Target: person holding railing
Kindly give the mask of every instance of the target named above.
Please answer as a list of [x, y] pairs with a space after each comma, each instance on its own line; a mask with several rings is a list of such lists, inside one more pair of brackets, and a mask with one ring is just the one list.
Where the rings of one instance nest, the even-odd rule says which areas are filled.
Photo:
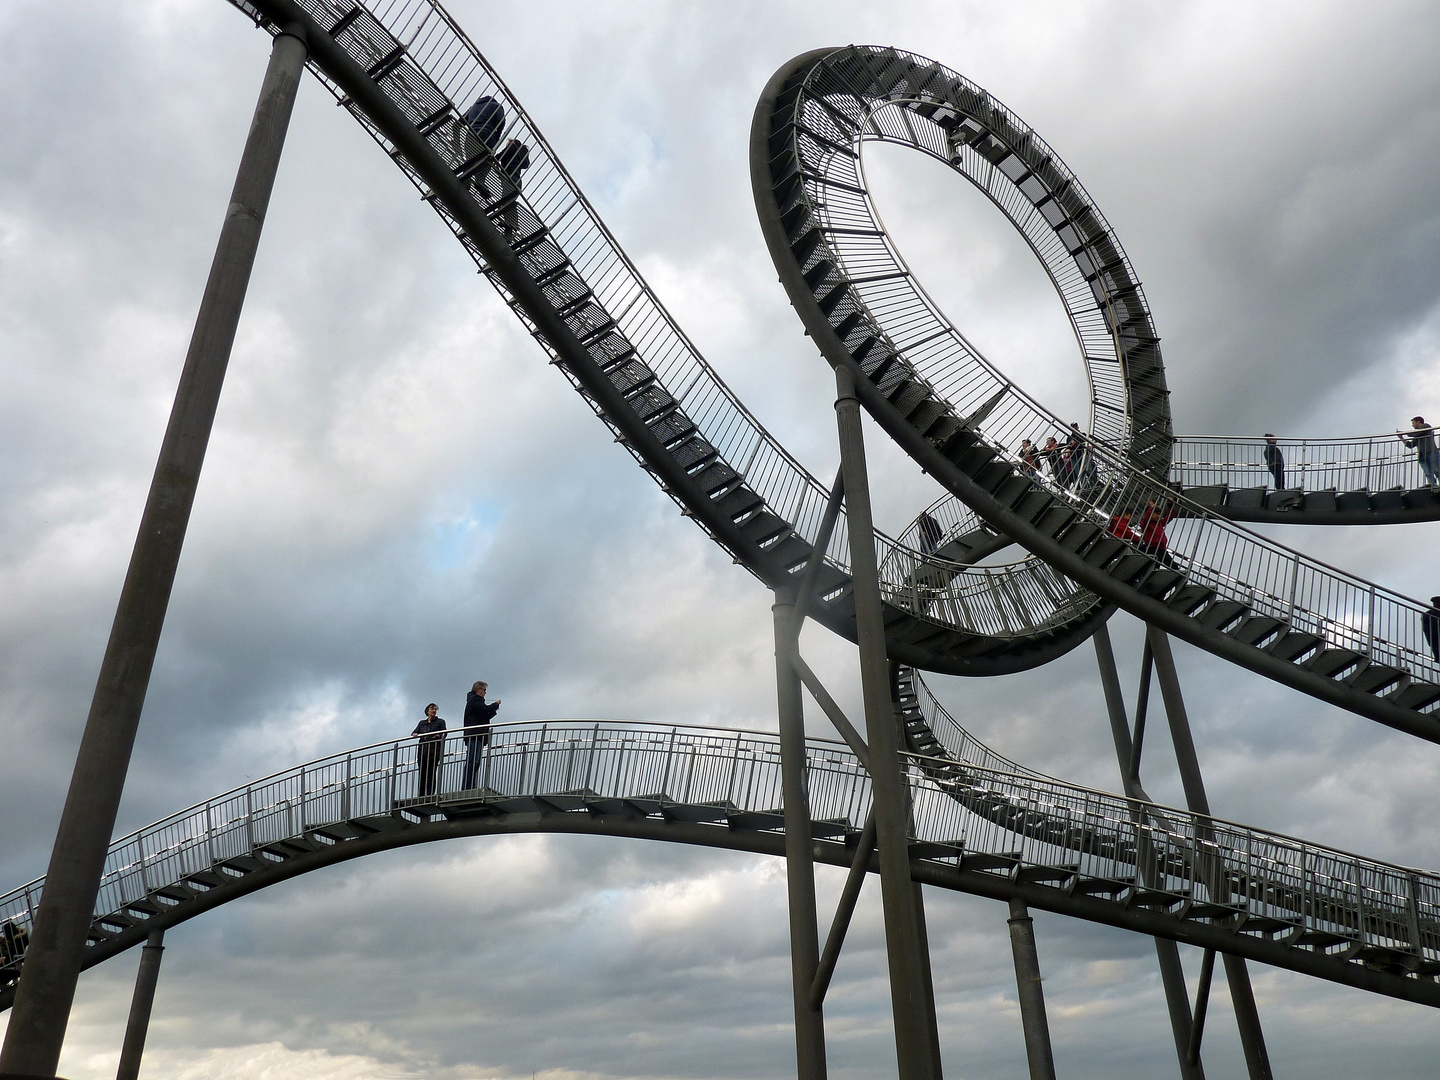
[[487, 703], [485, 696], [488, 690], [488, 684], [477, 680], [468, 694], [463, 719], [466, 758], [462, 789], [469, 790], [475, 787], [475, 779], [491, 735], [491, 724], [501, 704], [499, 700]]
[[1427, 424], [1422, 416], [1414, 416], [1411, 421], [1412, 431], [1408, 433], [1401, 432], [1397, 433], [1403, 443], [1416, 451], [1417, 460], [1424, 475], [1427, 485], [1433, 488], [1440, 486], [1440, 454], [1437, 450], [1433, 427]]
[[438, 708], [437, 703], [429, 703], [425, 709], [424, 717], [410, 735], [417, 738], [418, 797], [424, 798], [435, 794], [436, 779], [443, 755], [446, 722], [437, 716]]
[[515, 190], [502, 214], [502, 228], [508, 240], [513, 243], [518, 232], [519, 198], [524, 171], [530, 167], [530, 157], [528, 149], [519, 139], [510, 138], [497, 157], [497, 167], [500, 173], [513, 184]]
[[1094, 486], [1098, 481], [1098, 475], [1093, 456], [1089, 451], [1086, 438], [1077, 421], [1070, 424], [1070, 434], [1067, 439], [1066, 448], [1069, 454], [1071, 466], [1071, 479], [1087, 486]]
[[1164, 562], [1168, 562], [1168, 538], [1164, 527], [1176, 516], [1173, 505], [1167, 500], [1163, 508], [1158, 506], [1154, 499], [1150, 499], [1139, 520], [1140, 546], [1142, 550]]
[[927, 555], [933, 554], [938, 547], [943, 536], [943, 530], [935, 518], [926, 511], [922, 511], [917, 520], [917, 530], [922, 552]]
[[1285, 463], [1282, 451], [1278, 445], [1276, 436], [1270, 433], [1266, 433], [1263, 451], [1263, 458], [1265, 465], [1272, 475], [1277, 492], [1285, 489]]
[[1040, 452], [1030, 439], [1022, 439], [1019, 455], [1021, 466], [1024, 471], [1032, 475], [1038, 475], [1040, 470]]

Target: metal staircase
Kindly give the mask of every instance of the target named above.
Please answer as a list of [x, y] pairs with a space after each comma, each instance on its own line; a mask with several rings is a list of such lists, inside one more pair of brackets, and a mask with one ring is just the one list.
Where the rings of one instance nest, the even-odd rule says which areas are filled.
[[[1433, 741], [1440, 741], [1440, 667], [1425, 647], [1421, 625], [1424, 605], [1262, 538], [1177, 493], [1164, 479], [1169, 444], [1158, 350], [1141, 291], [1111, 233], [1073, 176], [1039, 138], [980, 89], [934, 62], [890, 49], [852, 47], [806, 54], [776, 74], [758, 108], [752, 138], [752, 177], [767, 243], [797, 312], [828, 361], [852, 368], [863, 405], [904, 449], [992, 527], [1108, 601], [1183, 639], [1306, 693]], [[871, 140], [902, 142], [951, 164], [1019, 222], [1037, 251], [1066, 253], [1070, 277], [1088, 286], [1093, 317], [1109, 328], [1130, 395], [1130, 440], [1084, 439], [1085, 467], [1065, 482], [1037, 470], [1019, 455], [1020, 439], [1069, 438], [1071, 429], [1011, 384], [967, 343], [925, 295], [885, 235], [864, 183], [861, 146]], [[1173, 536], [1142, 529], [1147, 520], [1173, 515]]]
[[[236, 5], [272, 27], [298, 15], [313, 21], [310, 67], [388, 152], [454, 232], [484, 273], [593, 410], [663, 489], [733, 557], [773, 589], [794, 583], [814, 547], [830, 490], [799, 464], [740, 402], [666, 312], [520, 105], [450, 17], [429, 0], [406, 0], [373, 10], [342, 0], [235, 0]], [[898, 657], [934, 670], [980, 675], [1019, 671], [1047, 662], [1081, 643], [1109, 613], [1110, 606], [1032, 559], [1001, 570], [959, 571], [917, 596], [917, 569], [934, 561], [878, 533], [875, 542], [887, 569], [885, 619], [892, 652]], [[814, 617], [844, 636], [855, 637], [844, 513], [820, 567]], [[516, 138], [527, 148], [531, 164], [517, 183], [494, 164], [490, 147], [463, 127], [466, 105], [487, 95], [503, 105], [506, 121], [495, 142]], [[475, 214], [501, 235], [512, 259], [484, 251]]]

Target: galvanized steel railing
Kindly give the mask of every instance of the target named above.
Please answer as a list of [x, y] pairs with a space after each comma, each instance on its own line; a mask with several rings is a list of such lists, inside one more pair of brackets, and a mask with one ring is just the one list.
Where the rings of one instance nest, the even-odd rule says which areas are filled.
[[[671, 317], [580, 190], [531, 117], [453, 19], [433, 0], [392, 0], [360, 6], [347, 0], [296, 0], [337, 41], [377, 82], [450, 165], [459, 173], [475, 140], [461, 132], [461, 117], [470, 103], [488, 95], [504, 105], [505, 123], [496, 140], [520, 139], [531, 160], [516, 200], [526, 217], [543, 223], [596, 304], [617, 327], [656, 377], [656, 392], [674, 399], [705, 439], [758, 496], [807, 543], [816, 542], [830, 489], [799, 464], [745, 407]], [[915, 615], [968, 632], [983, 633], [1017, 623], [1009, 610], [994, 610], [992, 578], [1006, 578], [1007, 594], [1032, 597], [1044, 604], [1061, 580], [1052, 572], [1021, 563], [1006, 570], [992, 569], [970, 583], [963, 575], [939, 588], [933, 603], [908, 605]], [[877, 531], [876, 544], [880, 560], [902, 576], [886, 580], [891, 593], [905, 594], [904, 573], [924, 558]], [[1092, 610], [1095, 600], [1066, 582], [1067, 593], [1032, 620], [1048, 626], [1068, 612]], [[843, 511], [825, 551], [828, 563], [849, 574], [848, 526]], [[395, 147], [313, 62], [310, 68], [388, 153]], [[487, 265], [477, 246], [437, 200], [428, 199], [484, 272]], [[391, 156], [426, 198], [429, 188], [401, 155]], [[513, 302], [511, 307], [553, 359], [555, 352]], [[243, 0], [230, 1], [260, 22], [257, 11]], [[488, 276], [509, 303], [513, 299], [493, 275]], [[620, 434], [603, 412], [591, 402], [599, 417]], [[644, 466], [640, 453], [622, 441]]]
[[[935, 109], [941, 92], [916, 95], [906, 82], [896, 82], [895, 97], [872, 101], [858, 96], [849, 79], [823, 63], [812, 70], [796, 109], [806, 135], [797, 139], [803, 197], [825, 236], [821, 245], [912, 373], [1009, 462], [1065, 503], [1139, 550], [1158, 546], [1142, 542], [1140, 523], [1179, 511], [1182, 520], [1157, 525], [1169, 558], [1191, 581], [1269, 617], [1427, 681], [1440, 683], [1440, 666], [1429, 653], [1421, 626], [1427, 605], [1262, 537], [1175, 493], [1162, 475], [1154, 475], [1130, 461], [1129, 429], [1100, 423], [1111, 409], [1096, 409], [1097, 437], [1081, 435], [1013, 384], [968, 341], [924, 291], [886, 232], [865, 180], [862, 148], [873, 141], [906, 145], [950, 165], [993, 200], [1037, 251], [1071, 312], [1088, 296], [1092, 320], [1102, 321], [1121, 349], [1128, 329], [1112, 313], [1121, 302], [1115, 281], [1124, 279], [1127, 298], [1140, 288], [1127, 268], [1088, 279], [1054, 226], [1039, 205], [1054, 206], [1038, 176], [1059, 176], [1068, 191], [1079, 187], [1043, 140], [984, 91], [933, 61], [896, 50], [885, 51], [922, 68], [941, 73], [930, 85], [955, 85], [965, 108], [982, 111], [1014, 151], [998, 163], [968, 144], [958, 146], [943, 127], [909, 106]], [[1094, 356], [1097, 328], [1076, 323], [1087, 358]], [[1101, 397], [1095, 374], [1101, 365], [1089, 363], [1097, 405]], [[1028, 438], [1040, 453], [1032, 457], [1021, 445]], [[1069, 277], [1055, 268], [1069, 261]]]
[[[1311, 439], [1280, 437], [1275, 441], [1283, 457], [1285, 488], [1306, 491], [1351, 491], [1414, 490], [1428, 487], [1430, 482], [1422, 468], [1416, 450], [1402, 442], [1401, 435], [1414, 435], [1410, 431], [1343, 439]], [[1274, 487], [1274, 479], [1265, 459], [1265, 438], [1194, 435], [1175, 438], [1169, 480], [1187, 487], [1227, 485], [1231, 488]]]
[[[1084, 890], [1112, 896], [1135, 887], [1191, 905], [1193, 918], [1235, 920], [1236, 928], [1307, 935], [1306, 944], [1349, 946], [1360, 960], [1367, 949], [1410, 958], [1414, 966], [1440, 964], [1440, 877], [1276, 834], [1011, 770], [909, 755], [905, 762], [913, 806], [913, 841], [935, 846], [932, 857], [944, 861], [980, 854], [1003, 857], [1005, 866], [1063, 868], [1080, 883], [1113, 882], [1116, 888]], [[180, 903], [164, 890], [207, 872], [243, 878], [234, 860], [285, 861], [268, 849], [290, 838], [325, 841], [325, 827], [456, 799], [464, 764], [464, 740], [450, 737], [445, 744], [437, 795], [418, 801], [415, 742], [397, 740], [319, 759], [233, 790], [113, 842], [94, 911], [97, 922], [149, 905]], [[603, 812], [606, 799], [717, 806], [734, 814], [783, 812], [778, 737], [763, 733], [677, 726], [561, 721], [497, 726], [467, 801], [567, 795], [569, 803]], [[869, 777], [846, 747], [820, 739], [808, 741], [808, 788], [813, 818], [847, 822], [856, 830], [870, 809]], [[26, 933], [45, 883], [41, 878], [0, 896], [0, 923]], [[13, 976], [20, 958], [12, 956], [1, 968]]]

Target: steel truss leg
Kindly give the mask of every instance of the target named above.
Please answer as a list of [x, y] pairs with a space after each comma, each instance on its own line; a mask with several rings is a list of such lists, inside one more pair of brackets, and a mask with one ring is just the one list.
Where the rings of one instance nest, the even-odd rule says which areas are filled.
[[903, 1080], [937, 1080], [942, 1074], [934, 1038], [934, 1003], [926, 973], [924, 945], [908, 851], [908, 797], [899, 757], [899, 727], [892, 701], [860, 408], [850, 370], [838, 366], [836, 412], [847, 510], [862, 688], [869, 754], [899, 1078]]
[[[1193, 812], [1211, 815], [1168, 636], [1156, 627], [1150, 626], [1147, 630], [1147, 638], [1153, 654], [1188, 807]], [[1222, 955], [1250, 1080], [1272, 1080], [1272, 1072], [1245, 959], [1227, 954]]]
[[142, 950], [128, 1022], [117, 1073], [117, 1080], [137, 1080], [143, 1055], [164, 946], [164, 931], [152, 931]]
[[792, 960], [792, 984], [798, 1076], [801, 1080], [825, 1080], [827, 1073], [823, 1010], [820, 1002], [812, 1002], [811, 990], [819, 965], [819, 953], [810, 808], [808, 802], [806, 749], [801, 682], [794, 662], [797, 652], [795, 606], [791, 598], [778, 595], [773, 610], [779, 719], [790, 937]]
[[197, 484], [307, 50], [300, 28], [287, 27], [275, 40], [188, 351], [89, 712], [47, 874], [0, 1061], [0, 1072], [53, 1076], [59, 1060], [96, 897]]
[[1009, 926], [1029, 1069], [1031, 1080], [1055, 1080], [1055, 1069], [1032, 919], [1024, 902], [1016, 897], [1009, 901]]
[[[1182, 1080], [1205, 1080], [1203, 1065], [1198, 1057], [1192, 1061], [1189, 1054], [1192, 1025], [1191, 1007], [1176, 942], [1158, 937], [1154, 941]], [[1130, 767], [1135, 755], [1108, 627], [1102, 624], [1093, 636], [1099, 669], [1119, 767], [1126, 796], [1150, 801]]]

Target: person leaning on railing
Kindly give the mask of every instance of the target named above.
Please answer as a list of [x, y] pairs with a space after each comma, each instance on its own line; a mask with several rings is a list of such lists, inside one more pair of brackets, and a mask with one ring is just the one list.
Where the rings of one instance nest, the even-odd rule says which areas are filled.
[[1264, 463], [1274, 479], [1276, 490], [1281, 491], [1285, 489], [1285, 460], [1277, 442], [1276, 436], [1270, 433], [1266, 433], [1263, 454]]
[[437, 715], [438, 705], [432, 702], [426, 706], [424, 718], [410, 734], [420, 740], [417, 747], [418, 797], [435, 795], [436, 777], [442, 759], [446, 726], [446, 722]]
[[1440, 486], [1440, 454], [1437, 450], [1433, 427], [1427, 424], [1422, 416], [1414, 416], [1411, 421], [1412, 429], [1410, 433], [1401, 432], [1397, 433], [1403, 443], [1416, 451], [1417, 460], [1425, 477], [1427, 485], [1433, 488]]

